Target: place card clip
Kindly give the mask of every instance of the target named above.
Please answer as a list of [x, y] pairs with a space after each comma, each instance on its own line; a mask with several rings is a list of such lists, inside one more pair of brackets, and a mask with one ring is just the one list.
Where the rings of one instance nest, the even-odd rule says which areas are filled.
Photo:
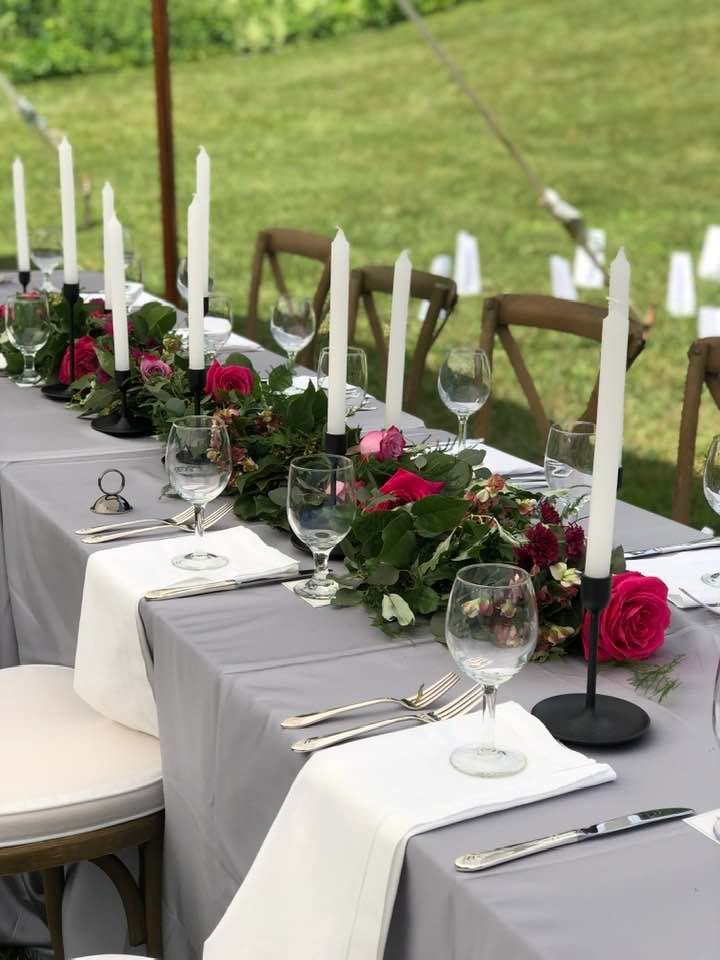
[[[102, 515], [124, 513], [133, 509], [127, 499], [121, 495], [126, 483], [125, 475], [119, 469], [111, 468], [104, 471], [98, 479], [98, 486], [103, 495], [97, 499], [90, 509], [94, 512]], [[116, 491], [108, 490], [102, 482], [111, 474], [118, 475], [120, 482]]]

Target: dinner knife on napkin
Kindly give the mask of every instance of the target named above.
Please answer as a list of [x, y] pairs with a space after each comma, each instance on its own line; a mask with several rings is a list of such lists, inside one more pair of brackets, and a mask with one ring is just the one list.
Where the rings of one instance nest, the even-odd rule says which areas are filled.
[[624, 552], [625, 559], [636, 559], [660, 556], [685, 552], [720, 547], [720, 537], [709, 538], [678, 544], [668, 546], [626, 551]]
[[457, 870], [461, 872], [478, 872], [498, 865], [562, 846], [600, 837], [665, 821], [693, 816], [695, 812], [689, 808], [659, 808], [612, 819], [589, 826], [533, 840], [502, 847], [476, 854], [467, 854], [456, 859], [455, 864]]
[[310, 577], [314, 572], [313, 567], [283, 574], [253, 578], [244, 578], [240, 577], [200, 583], [194, 582], [149, 591], [144, 594], [144, 600], [153, 601], [189, 597], [228, 591], [247, 587], [267, 585], [292, 581]]

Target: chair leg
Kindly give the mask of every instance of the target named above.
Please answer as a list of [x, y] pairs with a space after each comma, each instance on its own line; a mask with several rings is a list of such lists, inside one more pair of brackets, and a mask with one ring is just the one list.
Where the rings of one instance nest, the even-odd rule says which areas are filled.
[[64, 868], [60, 866], [41, 871], [45, 900], [45, 904], [48, 926], [50, 933], [54, 960], [65, 960], [62, 927], [62, 907], [65, 877]]
[[161, 895], [162, 879], [162, 859], [163, 839], [161, 831], [140, 848], [141, 857], [145, 914], [147, 956], [161, 960], [163, 948], [161, 915], [162, 907]]

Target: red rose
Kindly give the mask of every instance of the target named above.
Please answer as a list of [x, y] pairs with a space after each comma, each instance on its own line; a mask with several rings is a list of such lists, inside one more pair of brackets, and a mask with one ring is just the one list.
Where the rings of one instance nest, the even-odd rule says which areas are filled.
[[437, 494], [446, 484], [440, 481], [435, 482], [425, 480], [420, 476], [400, 467], [379, 489], [380, 493], [393, 496], [393, 500], [388, 500], [369, 508], [369, 512], [377, 510], [389, 510], [399, 505], [414, 502], [433, 494]]
[[[668, 591], [667, 585], [657, 577], [643, 575], [633, 570], [612, 576], [611, 598], [600, 619], [598, 657], [599, 661], [616, 660], [639, 660], [647, 658], [663, 644], [665, 632], [670, 622], [670, 612], [667, 601]], [[586, 659], [589, 651], [589, 614], [585, 615], [582, 630], [582, 638]]]
[[[96, 373], [99, 369], [99, 363], [95, 348], [95, 342], [92, 337], [87, 335], [75, 340], [75, 380], [87, 374]], [[68, 347], [64, 354], [60, 365], [58, 377], [61, 383], [67, 385], [71, 384], [70, 373], [70, 348]]]
[[231, 391], [235, 391], [245, 396], [252, 392], [254, 380], [252, 371], [247, 367], [236, 365], [223, 366], [216, 358], [207, 370], [206, 378], [205, 393], [213, 398], [218, 403], [222, 401], [224, 395]]

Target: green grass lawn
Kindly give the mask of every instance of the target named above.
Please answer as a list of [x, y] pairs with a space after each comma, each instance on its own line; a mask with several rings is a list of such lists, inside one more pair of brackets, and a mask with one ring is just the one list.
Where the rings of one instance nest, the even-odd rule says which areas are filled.
[[[176, 67], [173, 76], [179, 221], [182, 229], [194, 181], [194, 155], [202, 142], [213, 160], [213, 254], [219, 285], [244, 309], [254, 237], [259, 227], [284, 224], [329, 233], [341, 223], [352, 243], [354, 264], [392, 262], [402, 247], [409, 247], [415, 264], [426, 269], [434, 253], [452, 252], [455, 232], [464, 227], [480, 237], [485, 292], [549, 291], [548, 255], [573, 253], [562, 231], [541, 211], [521, 176], [439, 67], [410, 24], [291, 47], [272, 54], [238, 58], [225, 55]], [[669, 511], [687, 348], [695, 336], [695, 320], [672, 320], [662, 310], [669, 254], [673, 248], [698, 252], [706, 224], [719, 221], [716, 11], [706, 0], [637, 0], [632, 4], [608, 4], [592, 0], [487, 0], [432, 17], [432, 26], [544, 179], [584, 211], [588, 225], [605, 227], [611, 252], [624, 243], [633, 266], [633, 300], [640, 313], [652, 302], [661, 306], [650, 344], [631, 372], [627, 397], [625, 498], [665, 514]], [[65, 130], [73, 142], [78, 173], [92, 178], [95, 217], [99, 217], [101, 183], [113, 182], [119, 216], [135, 231], [150, 287], [161, 289], [161, 254], [152, 72], [133, 69], [114, 74], [37, 83], [25, 91], [51, 125]], [[59, 220], [56, 165], [52, 152], [1, 103], [0, 167], [8, 172], [0, 207], [7, 228], [3, 247], [13, 249], [10, 161], [19, 152], [26, 162], [31, 223]], [[576, 414], [584, 405], [598, 357], [595, 348], [530, 333], [523, 338], [549, 410], [556, 418]], [[541, 455], [539, 442], [501, 352], [497, 354], [491, 441], [522, 454]], [[431, 358], [435, 367], [450, 344], [474, 342], [479, 330], [480, 300], [463, 300]], [[421, 413], [432, 425], [453, 425], [434, 393], [434, 375], [429, 375]], [[87, 267], [100, 266], [98, 225], [81, 232], [80, 257]], [[698, 463], [719, 421], [709, 402], [701, 421]], [[694, 522], [713, 522], [698, 485]], [[720, 288], [709, 285], [700, 290], [700, 303], [720, 302]]]

